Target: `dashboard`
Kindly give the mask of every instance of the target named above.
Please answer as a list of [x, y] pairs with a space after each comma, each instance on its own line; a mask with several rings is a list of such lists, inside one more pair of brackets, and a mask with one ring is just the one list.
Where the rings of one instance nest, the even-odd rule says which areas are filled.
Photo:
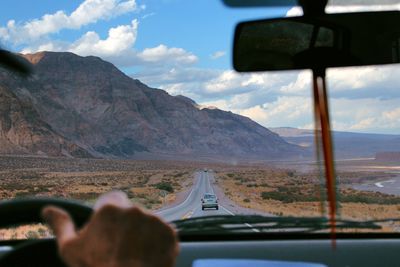
[[[371, 266], [399, 266], [398, 256], [399, 258], [400, 238], [387, 238], [337, 239], [334, 248], [330, 239], [319, 239], [313, 240], [307, 239], [285, 240], [257, 240], [235, 241], [197, 241], [191, 242], [185, 241], [180, 243], [180, 254], [177, 260], [176, 267], [191, 267], [195, 261], [203, 259], [245, 259], [240, 263], [249, 262], [245, 265], [235, 264], [229, 266], [254, 266], [250, 260], [265, 260], [274, 261], [261, 266], [269, 267], [272, 266], [299, 266], [298, 263], [307, 263], [320, 264], [316, 266], [344, 266], [348, 267], [359, 266], [367, 267]], [[3, 245], [0, 249], [0, 256], [3, 255], [13, 247]], [[289, 262], [289, 265], [284, 265], [274, 264], [281, 261]], [[44, 263], [45, 261], [45, 252], [43, 256]], [[306, 266], [315, 266], [313, 265], [303, 265]]]

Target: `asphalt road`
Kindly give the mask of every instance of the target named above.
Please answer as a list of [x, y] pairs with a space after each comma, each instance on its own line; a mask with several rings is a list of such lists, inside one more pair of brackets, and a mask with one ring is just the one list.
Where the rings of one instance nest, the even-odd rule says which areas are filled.
[[391, 179], [373, 183], [370, 182], [365, 184], [358, 185], [354, 185], [353, 188], [357, 190], [367, 191], [371, 191], [380, 192], [386, 194], [390, 194], [400, 196], [400, 175]]
[[203, 211], [201, 208], [201, 199], [205, 193], [214, 193], [214, 189], [212, 185], [211, 181], [214, 177], [212, 172], [199, 171], [195, 173], [195, 181], [193, 186], [191, 190], [184, 201], [172, 207], [158, 211], [156, 214], [163, 218], [167, 221], [172, 221], [181, 219], [185, 219], [193, 217], [207, 216], [216, 215], [234, 215], [234, 213], [223, 205], [223, 203], [219, 203], [219, 210], [211, 209], [207, 209]]

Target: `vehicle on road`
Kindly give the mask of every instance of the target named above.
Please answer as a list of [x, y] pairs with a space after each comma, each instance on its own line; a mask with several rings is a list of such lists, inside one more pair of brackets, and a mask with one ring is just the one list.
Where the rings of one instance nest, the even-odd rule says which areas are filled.
[[205, 210], [207, 208], [215, 208], [217, 210], [219, 209], [218, 200], [215, 194], [207, 193], [206, 193], [201, 200], [202, 210]]

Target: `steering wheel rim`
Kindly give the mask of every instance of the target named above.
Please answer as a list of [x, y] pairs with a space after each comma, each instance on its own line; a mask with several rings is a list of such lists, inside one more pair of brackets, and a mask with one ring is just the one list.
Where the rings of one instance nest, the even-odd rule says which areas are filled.
[[[43, 222], [41, 215], [41, 211], [45, 206], [52, 205], [62, 208], [68, 212], [78, 228], [82, 227], [89, 219], [92, 213], [92, 208], [76, 201], [50, 198], [27, 198], [25, 199], [19, 199], [3, 201], [0, 202], [0, 228], [18, 225], [37, 223]], [[46, 239], [44, 240], [29, 240], [17, 246], [11, 251], [0, 258], [0, 266], [4, 267], [19, 266], [65, 266], [59, 257], [57, 251], [57, 247], [54, 239]], [[42, 261], [46, 258], [45, 262]]]

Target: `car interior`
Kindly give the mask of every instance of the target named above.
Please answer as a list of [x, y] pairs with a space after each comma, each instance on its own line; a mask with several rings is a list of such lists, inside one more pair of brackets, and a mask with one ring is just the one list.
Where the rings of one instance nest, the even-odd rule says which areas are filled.
[[[400, 236], [398, 230], [380, 231], [384, 225], [396, 226], [400, 218], [376, 219], [372, 216], [367, 220], [351, 220], [340, 216], [341, 200], [337, 184], [342, 182], [336, 171], [335, 150], [329, 82], [329, 69], [383, 65], [393, 66], [400, 63], [400, 32], [398, 26], [400, 22], [400, 11], [396, 10], [329, 13], [325, 12], [329, 0], [221, 0], [227, 9], [270, 8], [297, 6], [302, 12], [297, 16], [273, 18], [264, 18], [237, 23], [234, 33], [232, 48], [232, 68], [239, 73], [284, 73], [295, 70], [309, 70], [312, 74], [309, 81], [314, 125], [312, 141], [322, 179], [319, 186], [325, 195], [321, 201], [324, 208], [319, 217], [306, 216], [302, 217], [243, 213], [238, 214], [224, 203], [219, 191], [213, 192], [213, 167], [198, 169], [198, 188], [207, 188], [202, 192], [193, 190], [174, 209], [162, 211], [158, 214], [167, 220], [178, 231], [180, 252], [176, 263], [177, 267], [192, 266], [196, 267], [213, 266], [266, 266], [399, 266]], [[42, 223], [41, 210], [49, 204], [61, 207], [69, 212], [78, 227], [85, 225], [92, 213], [91, 206], [76, 199], [32, 197], [1, 200], [0, 205], [0, 229], [22, 225]], [[58, 255], [54, 237], [41, 239], [17, 240], [0, 240], [0, 267], [25, 266], [65, 266]], [[10, 71], [10, 75], [29, 76], [30, 66], [19, 59], [17, 54], [3, 50], [0, 54], [0, 64]], [[216, 208], [206, 209], [210, 216], [194, 216], [200, 209], [205, 197], [212, 196], [217, 204]], [[188, 215], [171, 216], [191, 204], [191, 196], [198, 208]], [[335, 5], [347, 1], [332, 1]], [[168, 195], [168, 187], [162, 190]], [[397, 167], [396, 162], [389, 166]], [[347, 111], [342, 109], [345, 117]]]

